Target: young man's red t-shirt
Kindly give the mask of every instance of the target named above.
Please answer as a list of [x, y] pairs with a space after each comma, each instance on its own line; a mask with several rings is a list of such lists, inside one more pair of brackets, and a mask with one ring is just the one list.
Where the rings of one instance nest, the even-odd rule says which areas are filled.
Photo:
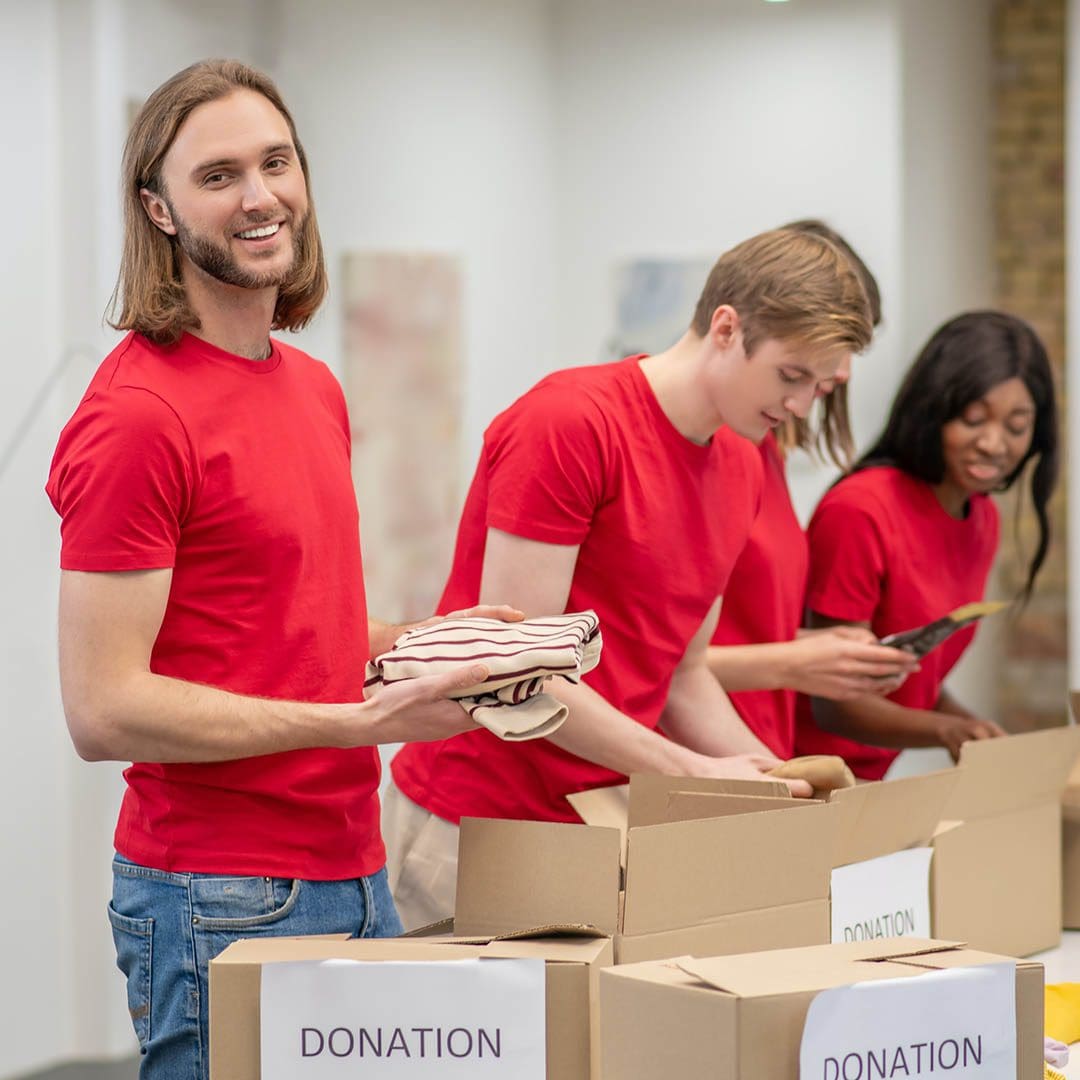
[[[131, 571], [172, 568], [171, 591], [150, 660], [153, 672], [246, 695], [313, 702], [360, 702], [368, 643], [356, 504], [350, 473], [350, 433], [341, 386], [324, 364], [276, 340], [267, 361], [249, 361], [187, 335], [173, 348], [160, 348], [132, 333], [104, 361], [60, 438], [46, 490], [62, 519], [62, 568], [74, 571]], [[137, 863], [169, 871], [212, 872], [329, 880], [368, 875], [384, 866], [378, 803], [379, 764], [375, 748], [348, 750], [315, 749], [205, 764], [132, 763], [115, 836], [116, 850]]]
[[[724, 595], [723, 605], [712, 645], [725, 646], [792, 641], [801, 625], [809, 559], [806, 537], [794, 511], [786, 480], [784, 458], [771, 431], [761, 445], [764, 481], [761, 506], [747, 542], [736, 563]], [[795, 693], [790, 689], [729, 692], [730, 699], [749, 729], [779, 757], [785, 759], [792, 757], [795, 733]]]
[[[998, 511], [988, 495], [972, 496], [964, 519], [952, 518], [940, 504], [931, 486], [892, 466], [863, 469], [837, 483], [822, 499], [809, 525], [810, 565], [807, 608], [825, 617], [850, 622], [866, 622], [878, 637], [924, 625], [961, 605], [982, 599], [1000, 534]], [[860, 777], [880, 780], [899, 751], [870, 746], [820, 731], [814, 723], [807, 699], [799, 702], [797, 745], [799, 754], [840, 754]], [[912, 709], [934, 709], [946, 677], [974, 638], [974, 626], [957, 632], [921, 659], [919, 669], [888, 699]]]
[[[439, 610], [445, 612], [477, 603], [488, 528], [544, 543], [580, 546], [566, 610], [595, 609], [600, 619], [604, 643], [601, 663], [584, 680], [614, 707], [650, 729], [658, 727], [673, 672], [717, 597], [724, 592], [736, 556], [745, 542], [760, 498], [760, 458], [753, 444], [723, 430], [702, 446], [680, 435], [659, 405], [635, 356], [616, 363], [562, 371], [545, 379], [491, 423], [461, 519], [453, 565]], [[621, 775], [563, 751], [546, 739], [508, 745], [482, 729], [441, 742], [408, 744], [391, 765], [396, 784], [411, 800], [455, 824], [463, 815], [560, 821], [580, 820], [564, 798], [569, 793], [620, 782]]]

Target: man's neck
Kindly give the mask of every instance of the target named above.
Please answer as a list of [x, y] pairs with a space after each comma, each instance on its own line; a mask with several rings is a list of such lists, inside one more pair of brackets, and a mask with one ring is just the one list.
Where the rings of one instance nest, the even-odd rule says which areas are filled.
[[266, 360], [271, 352], [269, 335], [277, 298], [277, 288], [247, 289], [222, 283], [187, 263], [183, 270], [184, 283], [189, 303], [200, 324], [192, 334], [227, 352], [254, 360]]
[[706, 444], [724, 423], [723, 418], [712, 405], [711, 395], [704, 392], [702, 385], [708, 360], [705, 342], [689, 331], [674, 345], [661, 353], [646, 358], [639, 363], [662, 410], [679, 433], [694, 443]]

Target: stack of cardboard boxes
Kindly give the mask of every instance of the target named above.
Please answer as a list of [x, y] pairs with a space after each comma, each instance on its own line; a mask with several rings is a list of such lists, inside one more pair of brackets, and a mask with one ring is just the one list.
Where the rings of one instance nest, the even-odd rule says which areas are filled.
[[[861, 785], [812, 801], [790, 799], [784, 786], [635, 776], [629, 785], [573, 797], [582, 825], [465, 819], [461, 827], [456, 921], [441, 933], [384, 941], [317, 939], [254, 939], [231, 946], [211, 964], [211, 1080], [358, 1075], [355, 1035], [316, 1039], [328, 1029], [308, 1015], [309, 1044], [293, 1038], [296, 1061], [272, 1071], [261, 1066], [260, 989], [264, 968], [284, 962], [366, 961], [394, 966], [471, 959], [544, 961], [546, 1005], [536, 1019], [547, 1055], [538, 1075], [563, 1080], [612, 1080], [712, 1076], [741, 1080], [796, 1077], [809, 1037], [811, 1004], [829, 990], [873, 982], [916, 989], [915, 999], [931, 999], [939, 982], [917, 977], [959, 969], [980, 974], [959, 996], [1005, 994], [1016, 1039], [999, 1052], [1014, 1055], [1018, 1080], [1041, 1076], [1042, 967], [1012, 960], [1056, 944], [1061, 929], [1061, 795], [1080, 750], [1080, 729], [1072, 728], [965, 745], [959, 768], [916, 778]], [[363, 1076], [534, 1076], [502, 1053], [464, 1062], [449, 1052], [429, 1061], [429, 1071], [387, 1071], [368, 1043]], [[869, 1080], [880, 1059], [826, 1052], [820, 1080]], [[940, 1071], [950, 1071], [952, 1048], [981, 1058], [984, 1044], [971, 1035], [968, 1042], [938, 1041]], [[1080, 800], [1076, 797], [1078, 833], [1064, 832], [1065, 857], [1080, 860]], [[1066, 890], [1065, 918], [1080, 918], [1080, 898]], [[462, 1019], [455, 1047], [464, 1047], [469, 1024]], [[403, 1039], [396, 1055], [398, 1069], [410, 1049]], [[952, 1001], [957, 987], [945, 979], [942, 992]], [[422, 1015], [413, 1030], [429, 1031]]]

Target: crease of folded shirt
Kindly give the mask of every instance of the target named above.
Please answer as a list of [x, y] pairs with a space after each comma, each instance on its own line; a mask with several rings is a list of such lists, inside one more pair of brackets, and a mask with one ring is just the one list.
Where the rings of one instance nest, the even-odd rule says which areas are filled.
[[485, 680], [451, 693], [474, 721], [506, 741], [522, 741], [552, 734], [566, 719], [568, 708], [542, 689], [548, 677], [558, 676], [575, 683], [598, 664], [603, 644], [597, 614], [587, 611], [529, 619], [514, 623], [485, 618], [455, 618], [412, 629], [399, 636], [391, 649], [367, 663], [365, 694], [379, 687], [425, 675], [438, 674], [469, 663], [483, 663], [490, 673]]

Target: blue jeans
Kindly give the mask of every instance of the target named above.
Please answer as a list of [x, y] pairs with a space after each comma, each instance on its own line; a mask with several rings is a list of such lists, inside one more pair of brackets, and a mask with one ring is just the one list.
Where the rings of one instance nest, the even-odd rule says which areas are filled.
[[332, 882], [168, 872], [137, 865], [117, 854], [113, 862], [113, 896], [108, 911], [116, 947], [118, 966], [126, 977], [129, 1009], [141, 1050], [140, 1080], [207, 1080], [209, 1073], [209, 1002], [208, 969], [210, 960], [238, 938], [324, 934], [347, 934], [359, 937], [389, 937], [401, 933], [401, 926], [387, 883], [385, 869], [370, 877]]

